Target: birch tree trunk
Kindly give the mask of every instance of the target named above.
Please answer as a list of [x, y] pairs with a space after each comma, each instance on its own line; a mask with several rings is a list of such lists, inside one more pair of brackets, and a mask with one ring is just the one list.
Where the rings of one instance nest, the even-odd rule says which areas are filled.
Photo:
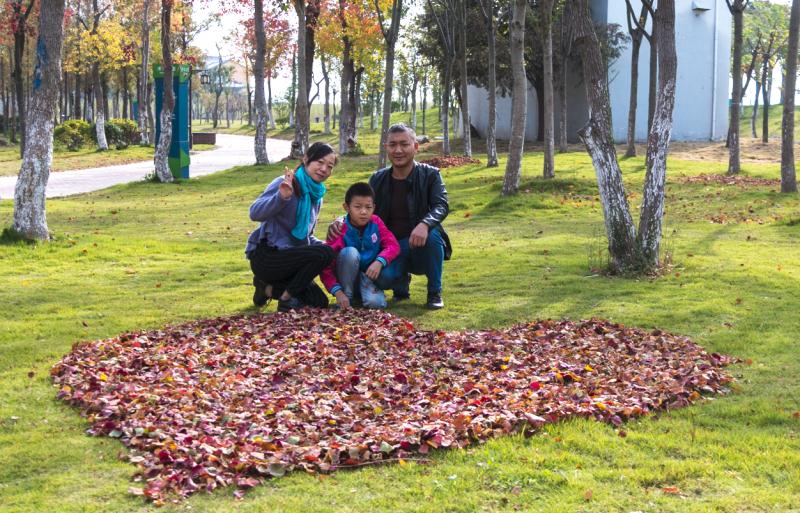
[[[307, 31], [299, 28], [297, 39], [298, 56], [297, 69], [298, 76], [297, 83], [297, 93], [295, 111], [295, 133], [290, 156], [296, 159], [302, 158], [308, 146], [309, 126], [308, 97], [308, 71], [304, 57], [306, 50]], [[306, 27], [305, 7], [305, 0], [292, 0], [298, 20], [298, 27]]]
[[466, 6], [467, 0], [459, 0], [456, 5], [458, 11], [458, 15], [460, 30], [459, 39], [459, 54], [461, 97], [461, 116], [463, 132], [462, 134], [464, 151], [466, 157], [472, 157], [471, 134], [471, 126], [468, 97], [467, 55], [466, 44], [467, 33], [466, 26], [467, 22], [466, 13]]
[[321, 57], [320, 62], [323, 75], [324, 85], [324, 128], [323, 132], [326, 134], [331, 134], [330, 99], [330, 79], [326, 61], [324, 57]]
[[770, 97], [771, 81], [769, 76], [771, 71], [769, 63], [769, 54], [765, 54], [763, 61], [762, 84], [762, 111], [763, 115], [762, 122], [762, 143], [767, 144], [769, 141], [769, 117]]
[[92, 68], [92, 75], [96, 101], [95, 124], [95, 128], [98, 150], [103, 151], [109, 150], [105, 134], [105, 114], [103, 106], [103, 99], [104, 93], [100, 79], [99, 64], [95, 63]]
[[656, 109], [648, 139], [648, 161], [650, 165], [647, 169], [644, 186], [637, 242], [642, 270], [657, 268], [659, 264], [659, 253], [662, 230], [666, 173], [666, 162], [672, 127], [673, 112], [675, 103], [677, 60], [675, 44], [675, 0], [659, 0], [658, 7], [655, 13], [654, 22], [658, 35], [657, 46], [659, 77]]
[[256, 160], [256, 164], [261, 165], [269, 164], [266, 145], [267, 125], [267, 108], [265, 99], [264, 82], [264, 73], [266, 49], [266, 39], [263, 16], [263, 0], [254, 0], [254, 18], [256, 42], [256, 51], [253, 72], [255, 79], [255, 98], [256, 120], [256, 130], [254, 148]]
[[161, 38], [164, 81], [162, 108], [160, 119], [161, 127], [159, 140], [157, 144], [154, 159], [156, 177], [163, 183], [173, 182], [173, 176], [168, 164], [168, 156], [172, 134], [172, 111], [174, 106], [173, 83], [173, 68], [171, 44], [171, 18], [172, 0], [161, 0]]
[[796, 172], [794, 158], [794, 132], [795, 124], [794, 119], [796, 82], [797, 78], [798, 39], [800, 35], [800, 0], [793, 0], [791, 10], [789, 29], [789, 36], [787, 48], [787, 57], [783, 88], [784, 94], [782, 128], [781, 173], [781, 191], [785, 193], [792, 192], [797, 192]]
[[648, 134], [651, 127], [655, 109], [657, 90], [656, 91], [657, 83], [658, 68], [657, 51], [658, 45], [657, 40], [658, 36], [656, 24], [654, 23], [651, 30], [651, 34], [649, 39], [650, 47], [649, 78], [648, 103]]
[[575, 7], [571, 12], [573, 39], [581, 57], [589, 111], [589, 121], [578, 133], [592, 159], [597, 178], [599, 192], [604, 214], [605, 226], [612, 269], [617, 272], [623, 272], [631, 268], [635, 260], [635, 228], [630, 212], [612, 135], [610, 102], [605, 68], [600, 51], [600, 47], [588, 8], [588, 0], [574, 0]]
[[276, 127], [275, 121], [272, 108], [272, 97], [271, 82], [271, 78], [268, 74], [267, 79], [267, 91], [268, 95], [267, 100], [267, 109], [270, 127], [270, 129], [275, 129]]
[[512, 12], [512, 16], [509, 29], [511, 66], [513, 79], [512, 98], [511, 134], [509, 144], [509, 152], [502, 191], [503, 195], [514, 194], [518, 192], [521, 174], [521, 162], [524, 148], [524, 144], [527, 104], [527, 88], [528, 84], [524, 64], [524, 42], [525, 20], [527, 4], [527, 0], [512, 0], [510, 7]]
[[726, 0], [729, 10], [733, 16], [734, 26], [733, 56], [732, 69], [732, 88], [729, 120], [730, 128], [728, 135], [729, 157], [728, 174], [740, 174], [740, 110], [742, 91], [742, 75], [741, 71], [742, 63], [743, 30], [744, 18], [744, 10], [748, 2], [744, 0]]
[[381, 137], [379, 147], [379, 168], [385, 167], [387, 159], [387, 152], [385, 146], [387, 139], [391, 113], [391, 103], [393, 94], [393, 90], [395, 51], [395, 47], [399, 31], [402, 12], [402, 0], [393, 0], [392, 5], [390, 25], [388, 28], [384, 28], [383, 12], [377, 0], [374, 0], [374, 6], [379, 18], [382, 33], [384, 38], [386, 55], [385, 60], [385, 68], [383, 102]]
[[441, 107], [440, 105], [441, 115], [441, 119], [443, 138], [443, 143], [442, 150], [445, 155], [450, 155], [451, 151], [450, 142], [450, 125], [449, 121], [450, 99], [452, 75], [452, 62], [448, 59], [446, 59], [445, 66], [445, 71], [443, 79]]
[[144, 0], [143, 15], [141, 54], [140, 83], [140, 87], [138, 93], [138, 100], [140, 141], [142, 145], [149, 145], [151, 142], [147, 128], [147, 109], [149, 66], [149, 55], [150, 33], [149, 20], [150, 0]]
[[[761, 86], [761, 82], [757, 80], [755, 82], [755, 92], [753, 108], [752, 114], [750, 122], [751, 128], [751, 138], [757, 138], [757, 132], [756, 125], [758, 117], [759, 107], [759, 102]], [[755, 73], [758, 75], [758, 72]]]
[[498, 161], [496, 143], [496, 97], [497, 93], [496, 70], [496, 44], [497, 28], [496, 19], [494, 15], [494, 0], [481, 0], [480, 4], [487, 32], [488, 46], [488, 121], [486, 138], [487, 150], [487, 167], [498, 167]]
[[63, 37], [64, 0], [41, 0], [41, 10], [49, 15], [39, 17], [39, 32], [37, 45], [33, 87], [29, 109], [29, 118], [26, 127], [28, 143], [25, 148], [21, 167], [15, 190], [13, 221], [12, 228], [27, 239], [48, 240], [50, 236], [46, 220], [45, 195], [53, 153], [54, 113], [58, 96], [59, 82], [61, 78], [61, 56]]
[[544, 28], [543, 60], [544, 132], [544, 147], [543, 178], [554, 178], [554, 153], [555, 149], [554, 116], [553, 71], [552, 19], [553, 0], [541, 0], [540, 5]]

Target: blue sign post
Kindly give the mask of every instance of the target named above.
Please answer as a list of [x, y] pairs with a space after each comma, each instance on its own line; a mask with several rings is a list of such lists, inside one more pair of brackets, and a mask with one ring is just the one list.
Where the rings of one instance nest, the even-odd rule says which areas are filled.
[[[172, 138], [169, 151], [169, 166], [174, 178], [189, 178], [189, 166], [190, 162], [189, 149], [189, 131], [188, 126], [189, 104], [189, 82], [191, 74], [191, 68], [189, 64], [178, 64], [173, 66], [173, 92], [175, 103], [172, 114]], [[161, 125], [160, 121], [163, 103], [164, 73], [161, 64], [153, 64], [153, 72], [155, 80], [156, 104], [156, 144], [158, 144], [161, 132]]]

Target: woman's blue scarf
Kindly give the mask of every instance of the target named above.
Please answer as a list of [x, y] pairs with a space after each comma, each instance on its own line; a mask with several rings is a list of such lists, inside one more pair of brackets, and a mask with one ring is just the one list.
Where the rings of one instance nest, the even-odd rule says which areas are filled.
[[308, 232], [311, 218], [312, 205], [317, 206], [326, 192], [326, 186], [322, 183], [318, 183], [313, 180], [306, 174], [304, 166], [300, 165], [294, 176], [300, 187], [300, 197], [299, 195], [296, 211], [296, 224], [291, 233], [293, 237], [299, 240], [306, 240], [309, 234]]

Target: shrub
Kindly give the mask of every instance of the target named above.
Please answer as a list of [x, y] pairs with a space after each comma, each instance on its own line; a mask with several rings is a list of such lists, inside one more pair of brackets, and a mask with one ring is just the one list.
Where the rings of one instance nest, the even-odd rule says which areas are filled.
[[76, 151], [82, 147], [93, 140], [93, 127], [87, 122], [83, 120], [78, 119], [74, 120], [68, 120], [56, 127], [54, 131], [54, 141], [60, 146], [65, 147], [71, 151]]
[[121, 118], [113, 118], [106, 121], [105, 126], [105, 130], [107, 141], [109, 145], [114, 144], [119, 149], [124, 148], [131, 144], [139, 142], [140, 136], [137, 125], [133, 120]]

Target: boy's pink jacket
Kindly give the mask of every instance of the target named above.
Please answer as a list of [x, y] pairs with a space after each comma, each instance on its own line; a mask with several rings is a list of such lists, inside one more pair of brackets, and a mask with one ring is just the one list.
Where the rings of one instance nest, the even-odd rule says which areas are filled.
[[[386, 268], [400, 253], [400, 247], [396, 238], [377, 215], [373, 215], [369, 223], [377, 225], [379, 238], [380, 250], [375, 259], [381, 261]], [[336, 259], [334, 259], [331, 264], [320, 273], [321, 280], [326, 288], [333, 294], [341, 287], [338, 282], [335, 272], [336, 266]], [[325, 241], [334, 251], [338, 255], [341, 250], [347, 246], [345, 239], [349, 224], [344, 221], [341, 232], [337, 238], [331, 241]], [[370, 226], [365, 227], [365, 233]]]

